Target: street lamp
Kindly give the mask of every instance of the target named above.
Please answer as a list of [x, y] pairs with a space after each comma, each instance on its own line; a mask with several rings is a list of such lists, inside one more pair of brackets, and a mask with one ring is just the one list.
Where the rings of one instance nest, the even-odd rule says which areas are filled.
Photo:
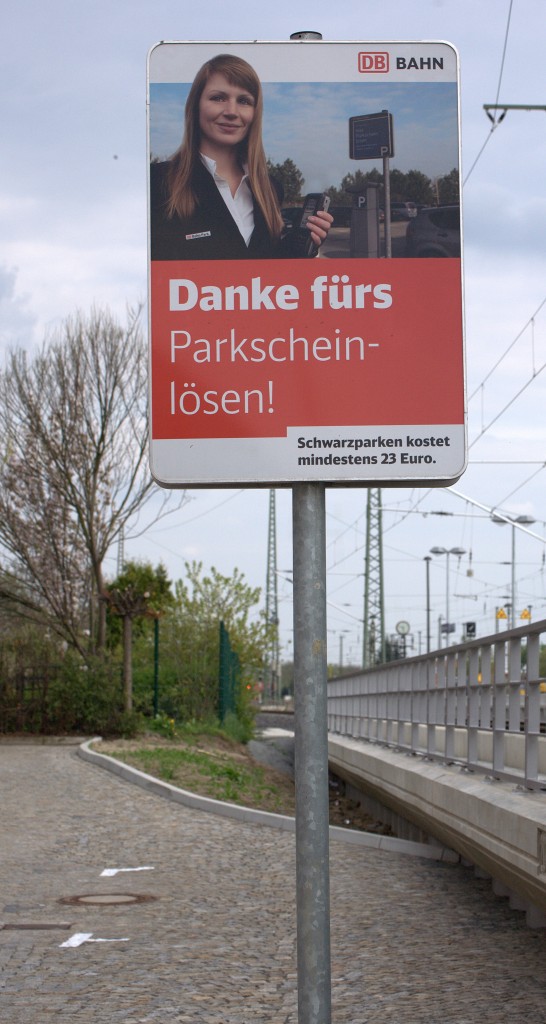
[[516, 582], [515, 559], [516, 547], [515, 534], [517, 525], [523, 526], [535, 524], [536, 520], [532, 516], [526, 515], [522, 515], [515, 517], [492, 515], [491, 520], [498, 525], [505, 525], [509, 523], [512, 529], [511, 560], [511, 600], [510, 623], [510, 628], [514, 630], [516, 623]]
[[454, 547], [450, 549], [446, 549], [445, 547], [434, 547], [429, 551], [435, 555], [446, 555], [446, 623], [445, 627], [446, 631], [446, 646], [448, 646], [449, 640], [450, 625], [449, 602], [449, 555], [455, 555], [459, 557], [466, 553], [466, 550], [459, 547]]

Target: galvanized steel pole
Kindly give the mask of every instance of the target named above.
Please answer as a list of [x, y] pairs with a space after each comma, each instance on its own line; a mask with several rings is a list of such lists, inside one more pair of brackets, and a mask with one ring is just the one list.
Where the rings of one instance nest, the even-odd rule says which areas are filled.
[[295, 736], [297, 934], [298, 966], [298, 1024], [331, 1024], [330, 919], [329, 882], [329, 815], [328, 782], [326, 607], [325, 485], [316, 483], [293, 485]]
[[[329, 885], [329, 811], [328, 788], [326, 569], [325, 486], [319, 483], [301, 483], [292, 487], [293, 515], [294, 650], [296, 824], [296, 876], [298, 987], [298, 1024], [331, 1024], [330, 908]], [[321, 33], [305, 31], [291, 34], [291, 40], [321, 40]]]

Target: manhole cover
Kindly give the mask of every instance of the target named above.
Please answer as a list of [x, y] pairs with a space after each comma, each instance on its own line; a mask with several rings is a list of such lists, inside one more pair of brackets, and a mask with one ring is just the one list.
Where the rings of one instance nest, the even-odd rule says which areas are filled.
[[67, 905], [103, 905], [107, 906], [118, 905], [127, 905], [153, 901], [158, 897], [147, 894], [119, 893], [90, 893], [60, 898], [59, 903]]

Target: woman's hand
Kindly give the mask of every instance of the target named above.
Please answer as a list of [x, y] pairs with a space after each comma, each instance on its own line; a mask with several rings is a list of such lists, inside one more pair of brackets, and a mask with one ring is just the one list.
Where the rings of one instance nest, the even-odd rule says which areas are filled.
[[327, 236], [330, 228], [333, 222], [333, 216], [329, 213], [325, 211], [320, 211], [308, 218], [307, 225], [310, 231], [312, 240], [316, 246], [320, 246]]

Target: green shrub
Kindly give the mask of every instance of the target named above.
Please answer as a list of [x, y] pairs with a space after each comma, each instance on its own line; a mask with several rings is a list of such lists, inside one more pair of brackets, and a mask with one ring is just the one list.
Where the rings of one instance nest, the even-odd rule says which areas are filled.
[[121, 691], [118, 674], [110, 660], [94, 659], [86, 663], [75, 654], [69, 652], [50, 686], [48, 696], [48, 711], [50, 724], [54, 723], [57, 731], [64, 733], [73, 733], [106, 732], [113, 720], [119, 715]]
[[222, 730], [228, 737], [236, 742], [246, 744], [251, 740], [254, 734], [254, 727], [253, 718], [250, 717], [240, 718], [232, 712], [228, 712], [222, 724]]

